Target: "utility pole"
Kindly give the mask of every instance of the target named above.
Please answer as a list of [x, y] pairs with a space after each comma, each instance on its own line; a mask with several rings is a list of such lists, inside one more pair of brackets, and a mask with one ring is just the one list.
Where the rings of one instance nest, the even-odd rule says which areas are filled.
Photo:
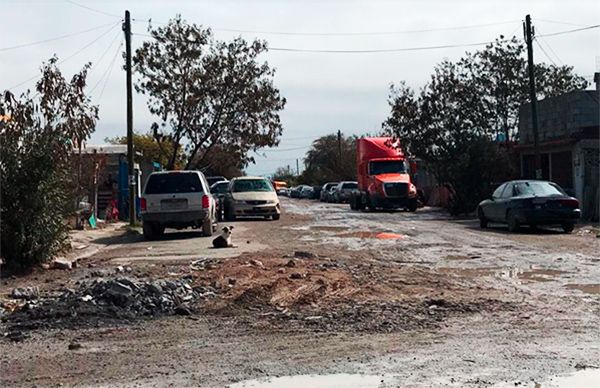
[[340, 169], [342, 165], [342, 145], [341, 140], [342, 142], [342, 137], [341, 130], [338, 130], [337, 134], [338, 144], [338, 154]]
[[535, 164], [535, 179], [542, 179], [541, 159], [539, 143], [538, 121], [537, 108], [536, 86], [535, 82], [534, 73], [533, 48], [533, 38], [535, 34], [534, 28], [531, 24], [531, 19], [530, 15], [526, 15], [526, 18], [524, 28], [525, 38], [527, 46], [528, 60], [529, 90], [530, 94], [532, 121], [532, 125], [534, 140]]
[[299, 170], [299, 161], [300, 160], [296, 159], [296, 168], [298, 177], [300, 175]]
[[126, 62], [125, 66], [126, 72], [127, 104], [127, 139], [128, 173], [129, 205], [129, 220], [131, 226], [135, 225], [136, 219], [136, 211], [135, 194], [136, 178], [134, 168], [133, 128], [132, 93], [132, 83], [131, 48], [131, 34], [130, 13], [127, 9], [125, 12], [125, 20], [123, 28], [125, 34], [126, 48]]

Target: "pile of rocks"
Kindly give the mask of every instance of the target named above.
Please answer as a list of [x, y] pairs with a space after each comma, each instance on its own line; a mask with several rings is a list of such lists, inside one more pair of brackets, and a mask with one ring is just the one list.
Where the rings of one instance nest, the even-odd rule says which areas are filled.
[[201, 298], [210, 298], [216, 294], [206, 287], [191, 287], [192, 278], [150, 280], [144, 281], [127, 277], [118, 277], [110, 279], [100, 278], [82, 282], [77, 289], [65, 289], [61, 294], [54, 297], [44, 298], [28, 302], [19, 309], [2, 318], [18, 328], [28, 329], [60, 327], [98, 326], [104, 324], [122, 323], [140, 318], [174, 314], [189, 315], [194, 311], [194, 302]]

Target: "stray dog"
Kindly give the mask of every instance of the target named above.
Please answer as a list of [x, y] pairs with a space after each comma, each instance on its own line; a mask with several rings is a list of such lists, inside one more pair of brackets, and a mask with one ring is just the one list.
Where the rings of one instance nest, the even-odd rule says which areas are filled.
[[222, 230], [222, 234], [214, 239], [212, 243], [214, 248], [222, 248], [233, 247], [231, 240], [231, 237], [232, 231], [234, 227], [232, 226], [228, 226], [230, 227], [223, 227]]

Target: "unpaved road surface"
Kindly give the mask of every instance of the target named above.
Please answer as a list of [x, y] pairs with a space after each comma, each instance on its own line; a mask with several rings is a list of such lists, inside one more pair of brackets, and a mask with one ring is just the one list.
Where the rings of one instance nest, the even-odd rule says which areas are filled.
[[[352, 381], [365, 381], [364, 387], [497, 387], [506, 386], [553, 387], [565, 375], [585, 373], [586, 380], [600, 378], [594, 367], [600, 366], [600, 248], [597, 228], [585, 226], [568, 235], [551, 230], [510, 234], [501, 226], [480, 231], [475, 220], [449, 218], [441, 212], [426, 208], [414, 213], [395, 212], [357, 213], [345, 206], [295, 200], [283, 200], [285, 213], [280, 221], [245, 220], [233, 223], [235, 248], [211, 250], [210, 240], [192, 231], [168, 233], [164, 239], [148, 242], [135, 234], [116, 229], [90, 233], [87, 241], [94, 249], [71, 271], [39, 270], [27, 276], [1, 279], [0, 302], [4, 306], [0, 330], [0, 386], [187, 386], [220, 387], [262, 386], [316, 386], [312, 380], [276, 377], [302, 375], [324, 375], [330, 382], [350, 386]], [[26, 303], [9, 297], [15, 287], [38, 286], [40, 297]], [[126, 294], [115, 295], [112, 288], [130, 284]]]

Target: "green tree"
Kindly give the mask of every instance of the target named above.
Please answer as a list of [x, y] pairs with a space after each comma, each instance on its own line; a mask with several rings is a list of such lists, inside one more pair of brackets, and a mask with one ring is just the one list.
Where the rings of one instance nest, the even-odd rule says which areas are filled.
[[42, 76], [36, 87], [37, 94], [33, 96], [29, 91], [17, 98], [7, 90], [0, 100], [0, 116], [5, 116], [5, 123], [0, 129], [0, 195], [2, 199], [0, 207], [0, 230], [2, 255], [10, 267], [22, 270], [49, 259], [66, 247], [68, 227], [64, 219], [73, 211], [74, 198], [79, 197], [82, 186], [80, 174], [74, 174], [72, 169], [74, 152], [93, 132], [98, 116], [98, 107], [91, 104], [91, 99], [84, 94], [89, 64], [67, 82], [56, 65], [58, 58], [54, 57], [42, 66]]
[[[440, 183], [450, 183], [455, 191], [455, 200], [451, 212], [456, 213], [472, 211], [481, 198], [487, 196], [492, 182], [508, 178], [516, 172], [507, 148], [494, 141], [499, 134], [504, 134], [507, 141], [515, 140], [517, 132], [519, 105], [528, 102], [528, 83], [524, 47], [514, 38], [509, 40], [500, 39], [484, 48], [455, 62], [446, 60], [437, 65], [429, 81], [417, 94], [403, 82], [391, 86], [389, 100], [391, 114], [383, 124], [384, 131], [400, 139], [405, 149], [412, 155], [422, 159]], [[585, 88], [587, 84], [583, 78], [573, 74], [573, 68], [566, 66], [561, 67], [538, 64], [535, 69], [539, 88], [538, 97], [543, 98]]]
[[273, 84], [274, 70], [265, 63], [260, 63], [258, 57], [268, 50], [265, 42], [256, 40], [250, 43], [240, 38], [225, 42], [215, 40], [210, 30], [194, 24], [188, 24], [178, 16], [165, 26], [154, 29], [149, 27], [152, 40], [144, 42], [133, 58], [136, 71], [140, 76], [135, 89], [149, 96], [148, 109], [161, 119], [151, 127], [156, 136], [172, 143], [172, 153], [167, 168], [174, 166], [177, 153], [184, 144], [187, 158], [186, 168], [202, 164], [214, 147], [239, 150], [243, 164], [253, 161], [246, 156], [249, 151], [277, 145], [282, 131], [279, 113], [285, 107], [285, 99], [280, 96], [279, 91]]
[[356, 137], [347, 137], [342, 135], [339, 143], [337, 134], [330, 134], [317, 139], [312, 143], [311, 148], [307, 151], [304, 161], [306, 168], [298, 179], [302, 183], [317, 185], [322, 184], [328, 181], [353, 180], [356, 178]]
[[[156, 162], [164, 166], [168, 165], [173, 154], [173, 142], [156, 139], [152, 133], [142, 134], [134, 133], [133, 140], [134, 148], [136, 152], [136, 158], [140, 158], [137, 153], [141, 153], [141, 159], [142, 159], [148, 162]], [[185, 156], [181, 148], [176, 154], [173, 169], [182, 169], [185, 165]], [[105, 141], [111, 144], [127, 144], [127, 136], [122, 136], [123, 137], [106, 138]]]

